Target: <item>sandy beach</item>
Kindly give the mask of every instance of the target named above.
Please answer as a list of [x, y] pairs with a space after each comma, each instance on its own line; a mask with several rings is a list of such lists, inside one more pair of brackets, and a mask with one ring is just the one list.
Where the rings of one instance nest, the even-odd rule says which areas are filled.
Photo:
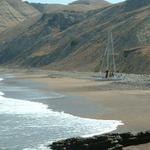
[[[125, 81], [124, 83], [111, 81], [98, 81], [86, 79], [82, 79], [70, 77], [59, 77], [45, 76], [47, 75], [42, 76], [38, 75], [39, 76], [29, 76], [22, 77], [22, 78], [46, 85], [40, 90], [53, 91], [67, 95], [72, 96], [76, 96], [80, 99], [84, 99], [85, 105], [80, 105], [79, 100], [74, 99], [73, 101], [67, 101], [63, 102], [62, 106], [64, 106], [64, 111], [71, 114], [77, 115], [83, 117], [98, 119], [115, 120], [120, 120], [125, 124], [119, 127], [115, 132], [129, 132], [129, 131], [133, 132], [144, 131], [149, 130], [150, 124], [150, 120], [149, 116], [150, 112], [150, 92], [149, 83], [145, 85], [140, 83], [136, 84], [131, 83], [127, 84]], [[129, 148], [126, 149], [139, 149], [146, 150], [150, 149], [150, 144], [143, 145]], [[65, 109], [68, 106], [73, 108]]]
[[[89, 116], [85, 116], [87, 117], [99, 119], [104, 119], [121, 120], [124, 124], [124, 126], [120, 126], [119, 131], [132, 131], [149, 130], [150, 124], [150, 120], [149, 116], [150, 112], [150, 90], [143, 90], [135, 89], [126, 90], [128, 89], [122, 90], [124, 89], [118, 90], [115, 86], [113, 91], [113, 89], [100, 90], [98, 89], [107, 86], [107, 87], [111, 86], [111, 81], [102, 81], [102, 82], [87, 80], [80, 79], [66, 78], [37, 78], [35, 79], [31, 79], [35, 81], [46, 84], [49, 89], [50, 90], [74, 96], [79, 96], [83, 97], [87, 99], [87, 101], [91, 100], [95, 106], [93, 105], [90, 107], [96, 107], [96, 111], [97, 111], [97, 107], [99, 107], [99, 114], [93, 112], [93, 115]], [[101, 108], [101, 107], [105, 108], [102, 113]], [[69, 112], [72, 113], [74, 112]]]
[[[149, 130], [150, 124], [150, 120], [149, 116], [150, 112], [150, 90], [144, 90], [137, 87], [134, 90], [134, 87], [126, 86], [122, 85], [116, 85], [113, 87], [111, 81], [94, 81], [81, 79], [65, 78], [38, 78], [34, 79], [31, 79], [37, 82], [46, 84], [47, 89], [63, 93], [69, 95], [81, 96], [87, 99], [87, 101], [92, 101], [92, 105], [90, 106], [89, 107], [95, 108], [95, 113], [93, 108], [93, 113], [89, 117], [88, 113], [88, 106], [87, 108], [87, 116], [82, 116], [85, 117], [100, 119], [104, 119], [121, 120], [124, 124], [125, 125], [119, 127], [115, 132], [129, 132], [129, 131], [133, 132], [144, 131]], [[149, 150], [150, 148], [150, 144], [144, 144], [144, 145], [128, 147], [126, 150]], [[69, 113], [74, 113], [71, 109]], [[86, 109], [84, 108], [83, 108], [84, 112]], [[101, 110], [102, 106], [104, 108]], [[98, 115], [98, 111], [99, 109], [99, 113]]]

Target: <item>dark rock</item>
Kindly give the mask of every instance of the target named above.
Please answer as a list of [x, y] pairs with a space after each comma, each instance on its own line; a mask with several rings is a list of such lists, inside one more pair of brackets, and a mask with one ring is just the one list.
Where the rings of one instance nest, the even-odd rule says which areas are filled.
[[133, 134], [129, 132], [128, 133], [114, 134], [106, 134], [98, 136], [96, 136], [89, 138], [74, 138], [63, 140], [56, 142], [55, 141], [52, 145], [48, 145], [54, 150], [122, 150], [124, 146], [125, 147], [133, 145], [137, 145], [146, 143], [150, 142], [150, 131], [146, 131], [148, 132], [140, 132], [136, 134]]

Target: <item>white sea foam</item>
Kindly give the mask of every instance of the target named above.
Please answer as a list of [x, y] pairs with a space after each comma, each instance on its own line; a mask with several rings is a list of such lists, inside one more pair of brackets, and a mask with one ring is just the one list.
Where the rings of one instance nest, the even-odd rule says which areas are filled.
[[[44, 104], [36, 102], [32, 102], [24, 100], [15, 99], [9, 98], [5, 98], [3, 93], [1, 91], [0, 96], [0, 114], [6, 114], [21, 115], [24, 117], [32, 118], [30, 122], [28, 118], [29, 123], [28, 121], [26, 124], [26, 128], [48, 128], [56, 130], [58, 130], [58, 133], [62, 131], [65, 132], [66, 136], [63, 135], [66, 139], [69, 134], [69, 137], [74, 136], [80, 136], [87, 137], [99, 134], [110, 132], [114, 130], [116, 130], [118, 125], [122, 125], [122, 121], [108, 120], [100, 120], [84, 118], [77, 117], [63, 112], [56, 112], [50, 109], [48, 109], [48, 106]], [[44, 146], [43, 148], [39, 147], [40, 148], [35, 148], [35, 150], [44, 150]], [[20, 128], [21, 128], [22, 124], [21, 124], [15, 129]]]
[[4, 96], [5, 94], [2, 92], [0, 92], [0, 96]]
[[3, 97], [4, 93], [0, 92], [0, 114], [26, 114], [24, 115], [31, 114], [41, 114], [41, 115], [49, 113], [49, 111], [48, 106], [41, 103], [32, 102], [24, 100], [20, 100], [16, 99], [8, 98]]
[[3, 81], [3, 78], [0, 78], [0, 81]]
[[[0, 92], [0, 115], [6, 114], [7, 115], [12, 116], [10, 115], [16, 116], [16, 122], [11, 122], [11, 120], [9, 120], [12, 128], [8, 128], [8, 131], [5, 131], [9, 134], [15, 131], [20, 134], [20, 130], [23, 131], [21, 137], [22, 138], [26, 138], [26, 134], [27, 135], [34, 139], [35, 137], [36, 136], [42, 139], [39, 141], [43, 140], [42, 143], [38, 143], [40, 146], [23, 149], [24, 150], [46, 150], [46, 146], [42, 145], [40, 145], [48, 140], [53, 141], [63, 138], [67, 138], [75, 136], [80, 136], [87, 137], [99, 134], [110, 132], [117, 129], [118, 126], [124, 124], [120, 121], [112, 120], [100, 120], [84, 118], [79, 117], [69, 114], [62, 112], [57, 112], [47, 108], [49, 106], [38, 102], [33, 102], [25, 100], [9, 98], [4, 97], [5, 94], [2, 92]], [[44, 137], [40, 137], [43, 133], [43, 129], [45, 133], [49, 133], [50, 135], [45, 135]], [[20, 138], [18, 134], [17, 135], [16, 139], [20, 141]], [[51, 135], [51, 139], [47, 139]], [[14, 136], [11, 140], [15, 140]], [[1, 130], [3, 130], [3, 127], [1, 127]], [[7, 123], [6, 125], [8, 125], [8, 121]], [[6, 129], [5, 125], [4, 127]]]

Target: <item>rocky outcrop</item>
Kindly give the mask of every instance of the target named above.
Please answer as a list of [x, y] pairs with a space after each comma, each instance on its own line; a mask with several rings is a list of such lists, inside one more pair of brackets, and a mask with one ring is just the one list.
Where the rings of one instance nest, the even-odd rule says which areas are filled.
[[129, 133], [113, 134], [103, 134], [105, 135], [96, 136], [89, 138], [73, 138], [56, 142], [49, 146], [50, 147], [54, 150], [122, 150], [124, 146], [125, 147], [133, 145], [137, 145], [141, 144], [148, 143], [150, 142], [150, 131], [146, 131], [148, 132], [140, 132], [136, 134]]

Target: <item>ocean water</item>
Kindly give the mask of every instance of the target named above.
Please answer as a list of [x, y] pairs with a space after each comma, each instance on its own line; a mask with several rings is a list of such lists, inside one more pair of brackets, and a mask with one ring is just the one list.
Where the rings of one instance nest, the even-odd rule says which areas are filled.
[[[46, 146], [50, 143], [54, 141], [71, 137], [76, 137], [80, 136], [85, 137], [109, 132], [115, 130], [119, 125], [123, 125], [121, 121], [111, 120], [97, 120], [78, 117], [73, 115], [62, 112], [58, 112], [49, 108], [48, 105], [36, 101], [34, 101], [40, 97], [42, 99], [60, 99], [65, 96], [58, 93], [51, 92], [51, 95], [47, 97], [47, 96], [36, 94], [35, 95], [36, 91], [34, 91], [34, 97], [32, 91], [27, 88], [29, 87], [15, 87], [3, 84], [2, 78], [0, 78], [0, 91], [1, 89], [0, 96], [0, 149], [13, 150], [47, 150]], [[18, 96], [21, 91], [32, 94], [33, 95], [28, 95], [26, 99], [16, 98], [11, 98], [5, 97], [5, 92], [18, 92]]]

